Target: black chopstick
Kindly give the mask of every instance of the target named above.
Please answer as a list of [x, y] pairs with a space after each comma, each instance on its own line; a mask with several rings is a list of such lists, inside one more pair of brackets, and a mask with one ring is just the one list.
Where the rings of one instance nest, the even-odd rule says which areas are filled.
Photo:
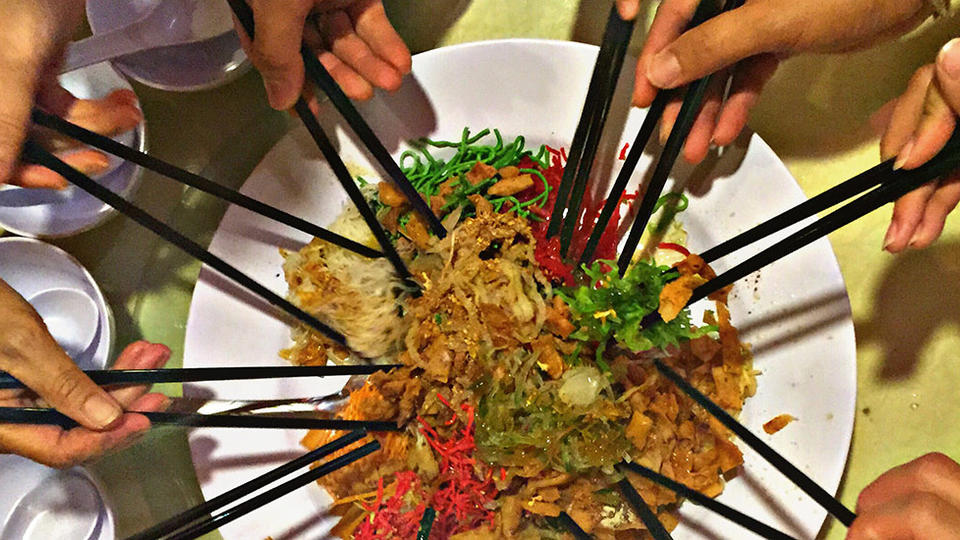
[[[402, 366], [396, 364], [384, 365], [338, 365], [316, 366], [275, 366], [253, 367], [143, 369], [118, 370], [88, 370], [84, 372], [96, 385], [135, 384], [179, 383], [190, 382], [312, 377], [323, 377], [353, 375], [367, 375], [381, 371], [388, 371]], [[25, 388], [24, 384], [9, 374], [0, 372], [0, 390]]]
[[[597, 63], [597, 69], [601, 70], [602, 77], [599, 82], [597, 102], [594, 106], [581, 153], [575, 168], [571, 192], [568, 199], [567, 210], [564, 216], [560, 235], [561, 253], [567, 254], [578, 221], [583, 199], [605, 123], [611, 105], [634, 26], [634, 21], [625, 21], [620, 18], [618, 9], [614, 5], [609, 16], [601, 50]], [[608, 55], [603, 54], [608, 46], [613, 52]]]
[[799, 222], [880, 184], [890, 173], [894, 159], [875, 166], [809, 199], [758, 225], [699, 254], [705, 262], [710, 263]]
[[216, 515], [203, 520], [188, 528], [168, 536], [169, 540], [185, 540], [199, 537], [239, 518], [275, 500], [311, 483], [324, 476], [353, 463], [379, 449], [380, 445], [378, 441], [374, 440], [342, 456], [333, 459], [313, 469], [256, 496]]
[[[294, 109], [332, 169], [338, 181], [344, 189], [375, 237], [381, 249], [397, 274], [414, 294], [419, 294], [420, 286], [412, 277], [375, 214], [364, 198], [352, 176], [324, 131], [304, 98], [300, 97], [295, 104]], [[229, 4], [249, 37], [253, 40], [255, 33], [253, 13], [244, 0], [229, 0]]]
[[32, 113], [32, 119], [35, 124], [51, 129], [85, 144], [141, 166], [164, 176], [207, 193], [310, 235], [370, 258], [383, 257], [382, 253], [364, 245], [252, 198], [143, 152], [119, 143], [110, 138], [88, 130], [61, 118], [35, 108]]
[[[393, 159], [382, 143], [327, 71], [313, 52], [304, 45], [300, 48], [305, 67], [305, 73], [328, 97], [353, 130], [380, 165], [390, 177], [394, 185], [402, 191], [411, 205], [418, 214], [425, 219], [432, 232], [440, 238], [445, 237], [446, 231], [441, 222]], [[248, 35], [253, 38], [255, 31], [253, 12], [244, 0], [228, 0], [233, 11]], [[298, 114], [303, 115], [298, 109]]]
[[718, 501], [637, 463], [623, 462], [616, 467], [621, 470], [626, 469], [652, 481], [699, 505], [704, 507], [762, 537], [774, 540], [795, 540], [794, 538], [771, 527]]
[[[620, 204], [620, 200], [641, 156], [667, 105], [676, 93], [672, 91], [660, 91], [650, 106], [635, 139], [629, 150], [624, 162], [602, 208], [581, 255], [579, 261], [580, 266], [590, 261], [603, 234], [614, 212]], [[710, 0], [701, 0], [700, 5], [706, 4]]]
[[363, 430], [353, 431], [268, 472], [234, 488], [220, 495], [184, 511], [128, 538], [127, 540], [143, 540], [160, 538], [177, 530], [184, 527], [193, 521], [253, 493], [263, 487], [317, 461], [322, 458], [350, 445], [367, 435]]
[[[579, 260], [580, 266], [590, 261], [602, 235], [614, 212], [617, 208], [642, 154], [658, 124], [667, 105], [677, 93], [675, 90], [661, 90], [650, 105], [635, 139], [628, 152], [615, 181], [608, 194], [607, 199], [598, 217]], [[690, 23], [688, 29], [695, 27], [712, 17], [716, 13], [712, 0], [701, 0], [698, 4]]]
[[581, 113], [567, 157], [561, 181], [557, 189], [557, 194], [547, 230], [547, 238], [552, 237], [558, 234], [561, 228], [574, 180], [578, 170], [585, 143], [598, 106], [606, 92], [604, 88], [607, 83], [604, 79], [608, 71], [615, 48], [615, 44], [611, 38], [612, 22], [619, 18], [615, 6], [611, 10], [591, 77]]
[[[126, 411], [146, 416], [153, 424], [190, 427], [269, 429], [363, 430], [374, 432], [397, 431], [403, 429], [393, 421], [371, 420], [348, 420], [321, 418], [286, 417], [274, 415], [239, 415]], [[68, 430], [79, 426], [75, 421], [53, 409], [41, 408], [0, 407], [0, 423], [38, 425], [53, 425]]]
[[59, 174], [84, 191], [107, 204], [205, 264], [251, 291], [296, 319], [341, 345], [347, 346], [345, 337], [338, 332], [257, 282], [236, 268], [138, 207], [84, 175], [41, 147], [31, 140], [26, 140], [23, 153], [25, 160], [45, 167]]
[[625, 498], [644, 524], [654, 540], [672, 540], [672, 537], [659, 520], [656, 515], [647, 505], [641, 496], [630, 482], [625, 478], [616, 483]]
[[880, 165], [886, 172], [881, 179], [880, 186], [778, 242], [726, 271], [694, 290], [688, 304], [695, 302], [777, 260], [893, 201], [924, 184], [960, 167], [960, 132], [956, 132], [940, 152], [924, 165], [912, 170], [892, 170], [892, 159]]
[[[692, 83], [687, 89], [680, 111], [661, 153], [637, 210], [636, 216], [629, 233], [618, 261], [619, 274], [623, 277], [632, 258], [672, 169], [685, 143], [688, 135], [700, 110], [700, 107], [714, 75], [709, 75]], [[722, 11], [734, 9], [742, 4], [744, 0], [728, 0]]]
[[419, 284], [413, 280], [410, 273], [372, 209], [364, 198], [360, 190], [349, 171], [315, 117], [305, 100], [301, 96], [296, 103], [295, 109], [310, 134], [333, 170], [340, 183], [372, 232], [381, 248], [397, 274], [407, 285], [412, 291], [419, 291]]
[[688, 383], [679, 375], [659, 360], [654, 360], [655, 365], [659, 371], [683, 392], [735, 434], [748, 446], [760, 455], [804, 492], [818, 503], [828, 512], [848, 527], [853, 523], [856, 515], [799, 469], [754, 434], [706, 396]]
[[577, 524], [575, 520], [565, 512], [560, 512], [558, 519], [560, 522], [576, 540], [590, 540], [592, 537]]

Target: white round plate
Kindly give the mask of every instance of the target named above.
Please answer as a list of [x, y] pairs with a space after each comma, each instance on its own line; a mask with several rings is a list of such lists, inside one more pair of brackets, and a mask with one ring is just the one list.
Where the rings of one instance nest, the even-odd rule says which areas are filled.
[[25, 298], [31, 298], [41, 291], [58, 288], [68, 288], [83, 292], [95, 302], [99, 315], [99, 328], [92, 344], [73, 360], [83, 369], [104, 369], [109, 361], [112, 348], [114, 330], [112, 313], [100, 289], [87, 270], [73, 257], [58, 247], [34, 239], [9, 237], [0, 239], [0, 278]]
[[[845, 465], [854, 419], [856, 373], [854, 335], [844, 282], [828, 241], [823, 239], [739, 282], [730, 303], [744, 340], [753, 344], [760, 376], [758, 394], [747, 401], [741, 420], [829, 491], [836, 491]], [[568, 146], [578, 120], [598, 48], [577, 43], [530, 40], [510, 40], [476, 43], [431, 51], [414, 57], [413, 72], [397, 94], [379, 96], [360, 109], [395, 157], [404, 149], [403, 141], [425, 136], [435, 139], [459, 139], [463, 126], [499, 128], [508, 138], [523, 134], [531, 145]], [[682, 218], [689, 232], [689, 247], [699, 252], [804, 200], [803, 194], [782, 163], [757, 135], [747, 135], [736, 145], [695, 170], [678, 165], [674, 177], [686, 182], [691, 201]], [[283, 316], [204, 267], [195, 290], [186, 333], [184, 366], [284, 365], [276, 353], [291, 342]], [[245, 183], [242, 192], [319, 224], [332, 222], [346, 198], [304, 129], [296, 129], [274, 147]], [[299, 431], [194, 430], [190, 440], [195, 466], [204, 495], [211, 498], [302, 453]], [[826, 513], [754, 453], [744, 448], [745, 462], [739, 477], [729, 482], [720, 500], [802, 539], [816, 536]], [[296, 248], [308, 238], [236, 207], [226, 212], [210, 248], [279, 294], [286, 293], [277, 246]], [[226, 539], [317, 538], [333, 523], [322, 516], [329, 497], [312, 484], [222, 528]], [[252, 399], [319, 395], [336, 390], [341, 381], [300, 379], [193, 385], [186, 392], [223, 398]], [[626, 66], [607, 129], [613, 135], [595, 169], [595, 181], [617, 171], [616, 156], [625, 141], [633, 141], [645, 111], [626, 109], [633, 69]], [[687, 504], [675, 538], [749, 537], [747, 533], [703, 509]], [[336, 115], [327, 109], [323, 118], [347, 163], [374, 170], [352, 136], [337, 127]], [[774, 436], [763, 434], [761, 424], [783, 412], [800, 418]], [[645, 155], [633, 180], [635, 186], [650, 170], [651, 155]], [[721, 260], [716, 269], [726, 269], [743, 256]]]
[[[21, 236], [40, 238], [57, 238], [75, 235], [98, 226], [117, 213], [113, 208], [74, 186], [61, 191], [41, 189], [26, 189], [10, 186], [0, 186], [0, 227]], [[115, 89], [132, 89], [129, 83], [107, 63], [101, 63], [62, 75], [59, 80], [65, 88], [79, 98], [88, 99], [103, 98]], [[141, 167], [111, 156], [111, 165], [107, 172], [95, 178], [100, 184], [127, 199], [133, 194], [141, 178]], [[145, 124], [141, 122], [137, 129], [114, 137], [116, 141], [142, 151], [146, 150]]]

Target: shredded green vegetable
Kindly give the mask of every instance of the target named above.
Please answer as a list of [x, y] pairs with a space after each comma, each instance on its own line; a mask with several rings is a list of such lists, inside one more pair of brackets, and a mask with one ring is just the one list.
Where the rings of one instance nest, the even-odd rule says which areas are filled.
[[[669, 322], [659, 320], [647, 326], [641, 325], [644, 317], [656, 311], [659, 305], [659, 295], [665, 284], [678, 275], [665, 266], [658, 266], [645, 261], [639, 261], [631, 267], [623, 278], [619, 277], [615, 261], [595, 261], [591, 267], [583, 267], [585, 275], [589, 278], [589, 284], [579, 287], [563, 288], [557, 292], [569, 305], [574, 316], [574, 322], [579, 328], [570, 337], [582, 341], [599, 343], [595, 358], [599, 367], [605, 368], [602, 358], [607, 343], [611, 337], [624, 347], [636, 352], [673, 345], [678, 345], [680, 341], [696, 338], [716, 329], [713, 325], [695, 328], [690, 323], [689, 310], [685, 309], [674, 319]], [[603, 270], [604, 263], [610, 270]]]
[[[463, 176], [479, 161], [498, 169], [518, 163], [527, 156], [543, 169], [549, 168], [549, 152], [543, 144], [535, 151], [525, 148], [525, 139], [521, 135], [506, 145], [500, 131], [485, 129], [471, 136], [469, 128], [464, 128], [460, 141], [438, 141], [427, 139], [417, 141], [418, 149], [404, 151], [400, 157], [400, 167], [417, 190], [427, 198], [436, 194], [443, 183], [452, 177], [460, 176], [452, 194], [448, 195], [443, 211], [448, 212], [460, 206], [470, 206], [469, 196], [477, 193], [484, 194], [499, 178], [492, 178], [473, 186]], [[510, 210], [529, 218], [529, 207], [534, 204], [542, 208], [546, 203], [550, 187], [542, 174], [537, 169], [520, 169], [521, 173], [532, 174], [544, 184], [544, 192], [529, 201], [521, 202], [514, 197], [487, 197], [498, 213], [507, 202], [511, 203]], [[434, 157], [430, 149], [456, 148], [455, 154], [447, 160]], [[481, 144], [480, 141], [492, 133], [495, 144]]]

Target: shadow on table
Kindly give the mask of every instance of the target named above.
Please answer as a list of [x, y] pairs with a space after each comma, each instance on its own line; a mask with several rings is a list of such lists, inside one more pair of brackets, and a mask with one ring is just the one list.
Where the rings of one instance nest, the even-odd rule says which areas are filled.
[[[447, 32], [466, 11], [471, 4], [471, 0], [431, 0], [427, 9], [426, 3], [420, 8], [411, 8], [409, 0], [383, 0], [384, 7], [391, 22], [405, 41], [411, 52], [416, 53], [435, 48], [440, 44]], [[425, 9], [429, 10], [428, 23], [425, 19]]]
[[868, 344], [881, 348], [883, 356], [874, 377], [881, 380], [899, 380], [911, 376], [915, 370], [922, 351], [944, 325], [960, 325], [960, 290], [955, 286], [960, 280], [960, 242], [940, 242], [924, 250], [907, 252], [896, 256], [874, 290], [872, 318], [855, 321], [858, 345]]

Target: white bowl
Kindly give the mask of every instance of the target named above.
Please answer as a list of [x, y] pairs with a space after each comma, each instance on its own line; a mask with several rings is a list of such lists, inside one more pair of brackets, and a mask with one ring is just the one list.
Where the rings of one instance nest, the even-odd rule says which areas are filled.
[[[0, 186], [0, 227], [18, 235], [33, 238], [58, 238], [71, 236], [95, 228], [117, 213], [113, 208], [79, 189], [71, 186], [61, 191], [42, 189], [26, 189], [10, 186]], [[102, 98], [117, 89], [132, 89], [129, 83], [107, 63], [101, 63], [62, 75], [59, 80], [64, 87], [79, 98]], [[136, 165], [110, 156], [110, 165], [107, 172], [95, 178], [101, 185], [128, 199], [134, 194], [142, 175], [142, 169]], [[142, 121], [138, 128], [113, 138], [118, 142], [146, 152], [146, 138], [145, 125]]]
[[9, 237], [0, 239], [0, 277], [22, 296], [28, 300], [52, 289], [70, 289], [89, 298], [96, 306], [96, 332], [90, 343], [72, 358], [83, 369], [105, 369], [110, 358], [114, 330], [112, 313], [100, 289], [87, 270], [73, 257], [59, 248], [35, 239]]
[[5, 486], [0, 492], [0, 540], [111, 540], [115, 538], [114, 519], [109, 505], [95, 479], [83, 467], [76, 467], [66, 470], [56, 470], [37, 464], [19, 456], [5, 455], [0, 457], [0, 485]]
[[27, 299], [44, 321], [50, 333], [61, 347], [73, 358], [79, 357], [94, 343], [100, 325], [99, 314], [96, 303], [89, 295], [82, 291], [72, 288], [55, 288], [42, 291]]

